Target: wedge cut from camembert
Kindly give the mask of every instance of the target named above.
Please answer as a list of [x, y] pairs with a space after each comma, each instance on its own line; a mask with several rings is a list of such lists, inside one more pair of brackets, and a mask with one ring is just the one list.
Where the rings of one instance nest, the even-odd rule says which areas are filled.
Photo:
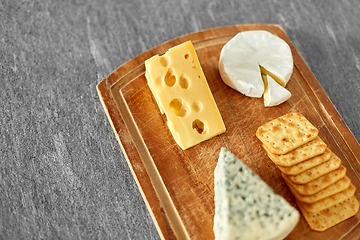
[[296, 225], [299, 219], [299, 212], [286, 201], [282, 196], [275, 194], [271, 188], [257, 175], [231, 152], [224, 148], [221, 149], [217, 165], [215, 169], [215, 200], [214, 231], [216, 240], [229, 240], [233, 239], [250, 240], [272, 240], [285, 238], [293, 229]]
[[206, 79], [191, 41], [188, 41], [170, 49], [162, 56], [156, 55], [145, 61], [146, 72], [145, 74], [148, 85], [159, 107], [161, 113], [165, 113], [168, 127], [172, 135], [176, 142], [182, 149], [186, 149], [226, 131], [226, 129], [219, 111]]
[[277, 106], [278, 105], [286, 101], [291, 97], [291, 93], [286, 89], [276, 82], [271, 76], [267, 75], [262, 75], [262, 76], [264, 83], [265, 88], [263, 96], [264, 100], [264, 103], [265, 107]]
[[293, 60], [291, 50], [288, 44], [282, 39], [267, 31], [261, 30], [254, 31], [249, 31], [241, 32], [236, 35], [229, 41], [225, 44], [220, 53], [219, 66], [219, 72], [224, 82], [229, 86], [247, 96], [260, 98], [264, 91], [264, 85], [262, 79], [261, 74], [269, 75], [281, 85], [285, 87], [292, 74], [293, 68]]

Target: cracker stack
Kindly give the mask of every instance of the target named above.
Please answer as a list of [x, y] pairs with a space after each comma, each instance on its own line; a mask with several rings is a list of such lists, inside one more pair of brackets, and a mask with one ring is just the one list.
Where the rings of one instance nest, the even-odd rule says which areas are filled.
[[278, 167], [282, 173], [282, 177], [295, 197], [299, 207], [311, 229], [319, 231], [323, 231], [355, 215], [359, 208], [359, 201], [354, 197], [355, 188], [351, 181], [346, 175], [346, 169], [341, 163], [341, 159], [333, 153], [321, 139], [318, 135], [318, 131], [301, 113], [290, 113], [273, 120], [259, 127], [256, 133], [256, 135], [263, 144], [268, 156]]

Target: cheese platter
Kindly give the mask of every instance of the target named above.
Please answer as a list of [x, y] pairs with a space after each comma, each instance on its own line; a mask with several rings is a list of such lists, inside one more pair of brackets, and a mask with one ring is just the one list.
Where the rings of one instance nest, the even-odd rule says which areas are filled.
[[[210, 29], [180, 37], [164, 43], [147, 51], [132, 59], [114, 71], [96, 86], [102, 104], [140, 191], [162, 239], [214, 239], [213, 227], [215, 210], [214, 203], [214, 171], [219, 157], [220, 149], [224, 147], [233, 153], [272, 188], [276, 194], [280, 195], [296, 208], [299, 209], [295, 198], [283, 178], [280, 170], [270, 159], [255, 134], [259, 126], [290, 112], [297, 112], [303, 114], [319, 131], [319, 136], [333, 152], [342, 160], [342, 164], [346, 169], [346, 174], [356, 189], [354, 196], [360, 200], [360, 146], [320, 85], [283, 29], [277, 25], [253, 25], [228, 26]], [[160, 112], [155, 99], [147, 83], [145, 61], [155, 55], [163, 55], [168, 49], [190, 40], [194, 47], [203, 71], [226, 128], [225, 132], [184, 150], [175, 141], [166, 123], [166, 116]], [[293, 72], [285, 88], [291, 93], [291, 98], [275, 107], [265, 107], [263, 99], [247, 97], [225, 84], [222, 80], [218, 66], [221, 51], [224, 45], [237, 34], [248, 30], [265, 30], [279, 37], [289, 45], [293, 58]], [[311, 230], [302, 214], [298, 223], [286, 239], [360, 239], [360, 212], [356, 215], [322, 232]]]

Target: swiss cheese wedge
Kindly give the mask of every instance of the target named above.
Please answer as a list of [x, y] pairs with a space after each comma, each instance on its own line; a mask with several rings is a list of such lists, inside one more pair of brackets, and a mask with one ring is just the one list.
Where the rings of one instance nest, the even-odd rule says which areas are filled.
[[226, 129], [221, 116], [202, 69], [191, 41], [188, 41], [170, 49], [162, 56], [156, 55], [145, 61], [147, 83], [159, 107], [160, 111], [166, 115], [167, 124], [172, 135], [176, 142], [182, 149], [186, 149], [217, 135], [224, 132]]

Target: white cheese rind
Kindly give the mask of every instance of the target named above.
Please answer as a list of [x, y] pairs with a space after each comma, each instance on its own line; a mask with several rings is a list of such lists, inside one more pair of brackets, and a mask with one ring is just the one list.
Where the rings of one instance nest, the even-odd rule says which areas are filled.
[[215, 202], [214, 231], [216, 240], [228, 240], [232, 239], [251, 240], [272, 240], [285, 238], [292, 230], [296, 225], [299, 219], [299, 212], [293, 207], [282, 197], [274, 193], [272, 189], [258, 176], [227, 149], [221, 148], [219, 159], [215, 171]]
[[286, 89], [277, 83], [272, 77], [268, 75], [263, 75], [265, 85], [264, 98], [264, 106], [267, 107], [277, 106], [286, 101], [291, 97], [291, 93]]
[[259, 30], [261, 31], [247, 31], [238, 33], [238, 34], [225, 44], [220, 53], [219, 66], [219, 72], [224, 82], [229, 86], [249, 97], [261, 97], [264, 91], [264, 85], [261, 76], [260, 65], [269, 72], [285, 87], [291, 76], [293, 69], [293, 60], [291, 50], [288, 44], [283, 40], [267, 31]]

